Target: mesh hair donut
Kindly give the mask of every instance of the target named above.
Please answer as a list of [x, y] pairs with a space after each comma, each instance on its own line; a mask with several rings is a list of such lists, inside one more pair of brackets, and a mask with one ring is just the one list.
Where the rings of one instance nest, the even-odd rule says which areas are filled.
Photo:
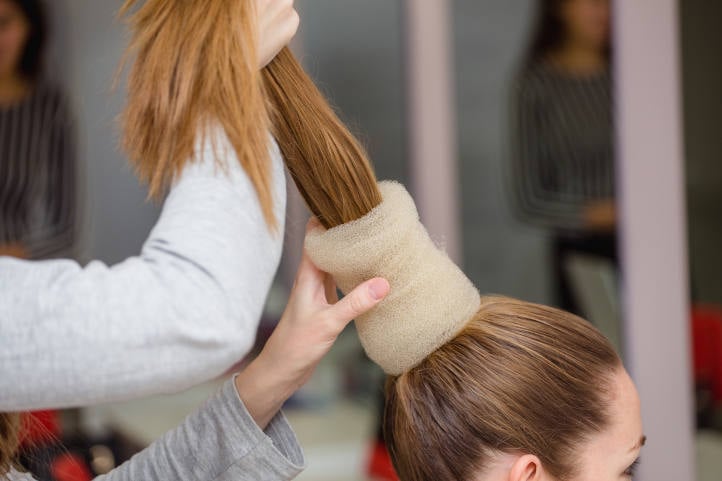
[[319, 268], [333, 276], [342, 292], [347, 293], [362, 282], [374, 277], [385, 277], [391, 285], [391, 292], [378, 306], [355, 320], [362, 345], [369, 357], [391, 375], [398, 375], [414, 367], [430, 354], [458, 334], [480, 307], [480, 294], [473, 284], [442, 250], [435, 245], [421, 223], [413, 199], [400, 183], [385, 181], [378, 184], [383, 198], [383, 202], [360, 219], [327, 230], [318, 227], [307, 234], [305, 246], [310, 257]]

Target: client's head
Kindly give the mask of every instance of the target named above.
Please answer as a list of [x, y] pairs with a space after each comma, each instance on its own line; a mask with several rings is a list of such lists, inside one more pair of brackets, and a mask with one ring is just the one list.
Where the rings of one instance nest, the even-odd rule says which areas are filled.
[[501, 297], [482, 298], [481, 307], [458, 335], [428, 356], [419, 364], [400, 375], [389, 377], [386, 390], [385, 435], [394, 464], [402, 481], [550, 481], [554, 480], [605, 481], [630, 479], [643, 441], [639, 402], [636, 390], [613, 348], [602, 334], [586, 321], [557, 309]]
[[368, 278], [379, 276], [389, 279], [391, 293], [379, 306], [356, 319], [357, 332], [368, 355], [390, 375], [386, 390], [385, 431], [392, 458], [402, 481], [606, 481], [627, 479], [641, 447], [642, 437], [638, 396], [613, 347], [599, 331], [582, 319], [559, 310], [501, 297], [481, 297], [471, 282], [432, 240], [421, 224], [412, 197], [398, 183], [379, 183], [383, 201], [361, 218], [327, 230], [316, 229], [307, 233], [306, 250], [320, 269], [332, 273], [341, 290], [347, 292]]

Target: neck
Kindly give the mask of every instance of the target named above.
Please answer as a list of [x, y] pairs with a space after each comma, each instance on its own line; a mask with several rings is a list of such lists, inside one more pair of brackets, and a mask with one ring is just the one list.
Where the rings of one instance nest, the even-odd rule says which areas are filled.
[[570, 43], [560, 49], [552, 55], [552, 62], [556, 64], [564, 69], [573, 73], [584, 74], [591, 74], [600, 72], [606, 68], [608, 62], [603, 52], [599, 49], [577, 44]]
[[29, 89], [29, 83], [17, 74], [9, 74], [7, 75], [0, 75], [0, 105], [6, 105], [14, 103], [25, 97]]

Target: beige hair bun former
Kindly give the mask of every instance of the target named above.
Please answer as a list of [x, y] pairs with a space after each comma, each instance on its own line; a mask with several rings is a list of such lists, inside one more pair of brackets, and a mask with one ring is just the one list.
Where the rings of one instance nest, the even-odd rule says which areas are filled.
[[444, 252], [436, 246], [421, 223], [414, 201], [403, 186], [396, 182], [383, 181], [378, 184], [383, 198], [382, 203], [360, 219], [326, 230], [320, 226], [307, 234], [305, 246], [310, 257], [320, 269], [331, 274], [342, 292], [347, 293], [361, 283], [375, 277], [385, 277], [391, 285], [391, 293], [377, 307], [355, 320], [362, 345], [369, 357], [391, 375], [398, 375], [416, 366], [427, 356], [457, 335], [480, 307], [480, 295], [472, 283]]

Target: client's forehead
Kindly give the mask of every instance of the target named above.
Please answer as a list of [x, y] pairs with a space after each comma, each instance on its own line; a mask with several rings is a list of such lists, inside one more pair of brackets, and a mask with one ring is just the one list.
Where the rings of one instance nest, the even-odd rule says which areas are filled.
[[612, 456], [620, 458], [627, 457], [639, 451], [645, 440], [643, 433], [639, 397], [634, 383], [624, 369], [619, 369], [614, 375], [611, 386], [611, 398], [607, 406], [609, 417], [609, 426], [603, 431], [591, 437], [586, 451], [597, 457], [607, 457]]
[[641, 409], [639, 396], [636, 387], [625, 369], [621, 369], [615, 374], [613, 386], [614, 387], [612, 403], [609, 408], [613, 429], [621, 435], [630, 435], [636, 444], [643, 435], [642, 431]]
[[613, 375], [611, 380], [608, 403], [599, 409], [607, 408], [610, 423], [601, 431], [580, 442], [576, 463], [580, 473], [579, 481], [600, 481], [621, 479], [639, 455], [639, 451], [644, 441], [642, 427], [639, 398], [634, 384], [625, 370], [620, 368]]

